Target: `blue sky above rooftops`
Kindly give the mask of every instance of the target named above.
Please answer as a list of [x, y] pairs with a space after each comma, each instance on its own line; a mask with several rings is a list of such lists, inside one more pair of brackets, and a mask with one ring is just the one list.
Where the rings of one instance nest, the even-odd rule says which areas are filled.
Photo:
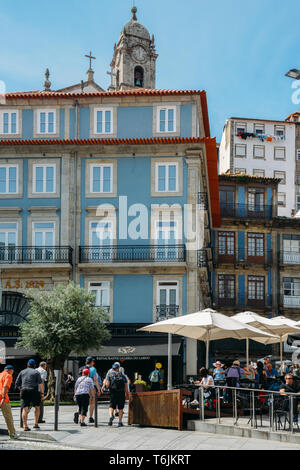
[[[300, 68], [299, 26], [300, 0], [254, 0], [250, 3], [244, 4], [235, 0], [215, 0], [211, 2], [200, 0], [188, 0], [184, 2], [177, 0], [136, 0], [137, 18], [156, 38], [156, 46], [159, 57], [157, 63], [157, 88], [168, 89], [204, 89], [207, 93], [211, 130], [211, 134], [220, 139], [226, 118], [231, 116], [281, 120], [299, 109], [297, 89], [292, 89], [293, 80], [283, 76], [291, 68]], [[88, 60], [83, 56], [91, 51], [98, 58], [93, 64], [96, 82], [106, 90], [111, 79], [106, 73], [110, 68], [114, 45], [123, 27], [131, 18], [132, 0], [71, 0], [44, 2], [36, 0], [0, 1], [1, 46], [0, 51], [0, 79], [6, 84], [6, 91], [21, 91], [43, 89], [45, 68], [49, 68], [53, 90], [75, 84], [86, 78]]]

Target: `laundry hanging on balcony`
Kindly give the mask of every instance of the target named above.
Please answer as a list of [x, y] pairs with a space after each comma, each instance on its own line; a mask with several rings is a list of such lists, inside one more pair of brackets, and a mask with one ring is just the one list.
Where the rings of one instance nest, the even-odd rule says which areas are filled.
[[279, 135], [281, 136], [267, 134], [267, 135], [258, 134], [247, 132], [238, 131], [238, 137], [239, 137], [244, 140], [245, 140], [248, 138], [256, 138], [262, 141], [263, 143], [266, 139], [267, 142], [278, 141], [285, 141], [285, 136]]

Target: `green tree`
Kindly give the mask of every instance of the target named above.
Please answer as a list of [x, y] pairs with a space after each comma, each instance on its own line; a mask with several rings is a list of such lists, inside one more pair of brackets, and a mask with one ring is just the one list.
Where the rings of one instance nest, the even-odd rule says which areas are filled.
[[26, 295], [31, 304], [27, 320], [20, 324], [20, 336], [16, 346], [21, 346], [34, 351], [43, 358], [47, 358], [48, 369], [49, 373], [48, 380], [49, 391], [47, 399], [54, 400], [54, 369], [63, 370], [64, 363], [71, 352], [76, 355], [84, 354], [91, 348], [100, 348], [103, 341], [110, 339], [110, 334], [107, 329], [108, 317], [102, 308], [94, 307], [95, 296], [71, 282], [67, 285], [58, 285], [48, 291], [36, 291], [32, 289]]

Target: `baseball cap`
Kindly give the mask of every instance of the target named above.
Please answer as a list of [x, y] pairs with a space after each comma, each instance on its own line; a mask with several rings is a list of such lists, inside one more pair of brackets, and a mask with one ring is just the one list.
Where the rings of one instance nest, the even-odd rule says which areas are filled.
[[86, 358], [86, 363], [89, 363], [93, 361], [95, 362], [95, 359], [93, 357], [89, 356]]
[[113, 369], [119, 368], [120, 367], [120, 363], [119, 362], [115, 362], [112, 366]]
[[6, 365], [4, 369], [13, 370], [14, 370], [14, 367], [11, 365]]
[[36, 365], [36, 363], [34, 359], [29, 359], [28, 362], [29, 365], [34, 365], [32, 366]]
[[90, 372], [88, 368], [84, 369], [83, 368], [82, 374], [85, 375], [89, 375]]

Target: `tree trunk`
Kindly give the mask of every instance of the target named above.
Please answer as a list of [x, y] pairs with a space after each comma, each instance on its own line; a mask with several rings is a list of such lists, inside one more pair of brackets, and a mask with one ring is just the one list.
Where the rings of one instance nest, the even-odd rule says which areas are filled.
[[63, 366], [64, 368], [64, 363], [68, 356], [67, 357], [63, 356], [58, 356], [54, 358], [47, 360], [48, 372], [48, 389], [47, 393], [46, 400], [54, 403], [55, 399], [55, 384], [56, 380], [54, 370], [62, 370], [61, 379], [61, 400], [66, 400], [66, 388], [64, 378], [64, 373]]

